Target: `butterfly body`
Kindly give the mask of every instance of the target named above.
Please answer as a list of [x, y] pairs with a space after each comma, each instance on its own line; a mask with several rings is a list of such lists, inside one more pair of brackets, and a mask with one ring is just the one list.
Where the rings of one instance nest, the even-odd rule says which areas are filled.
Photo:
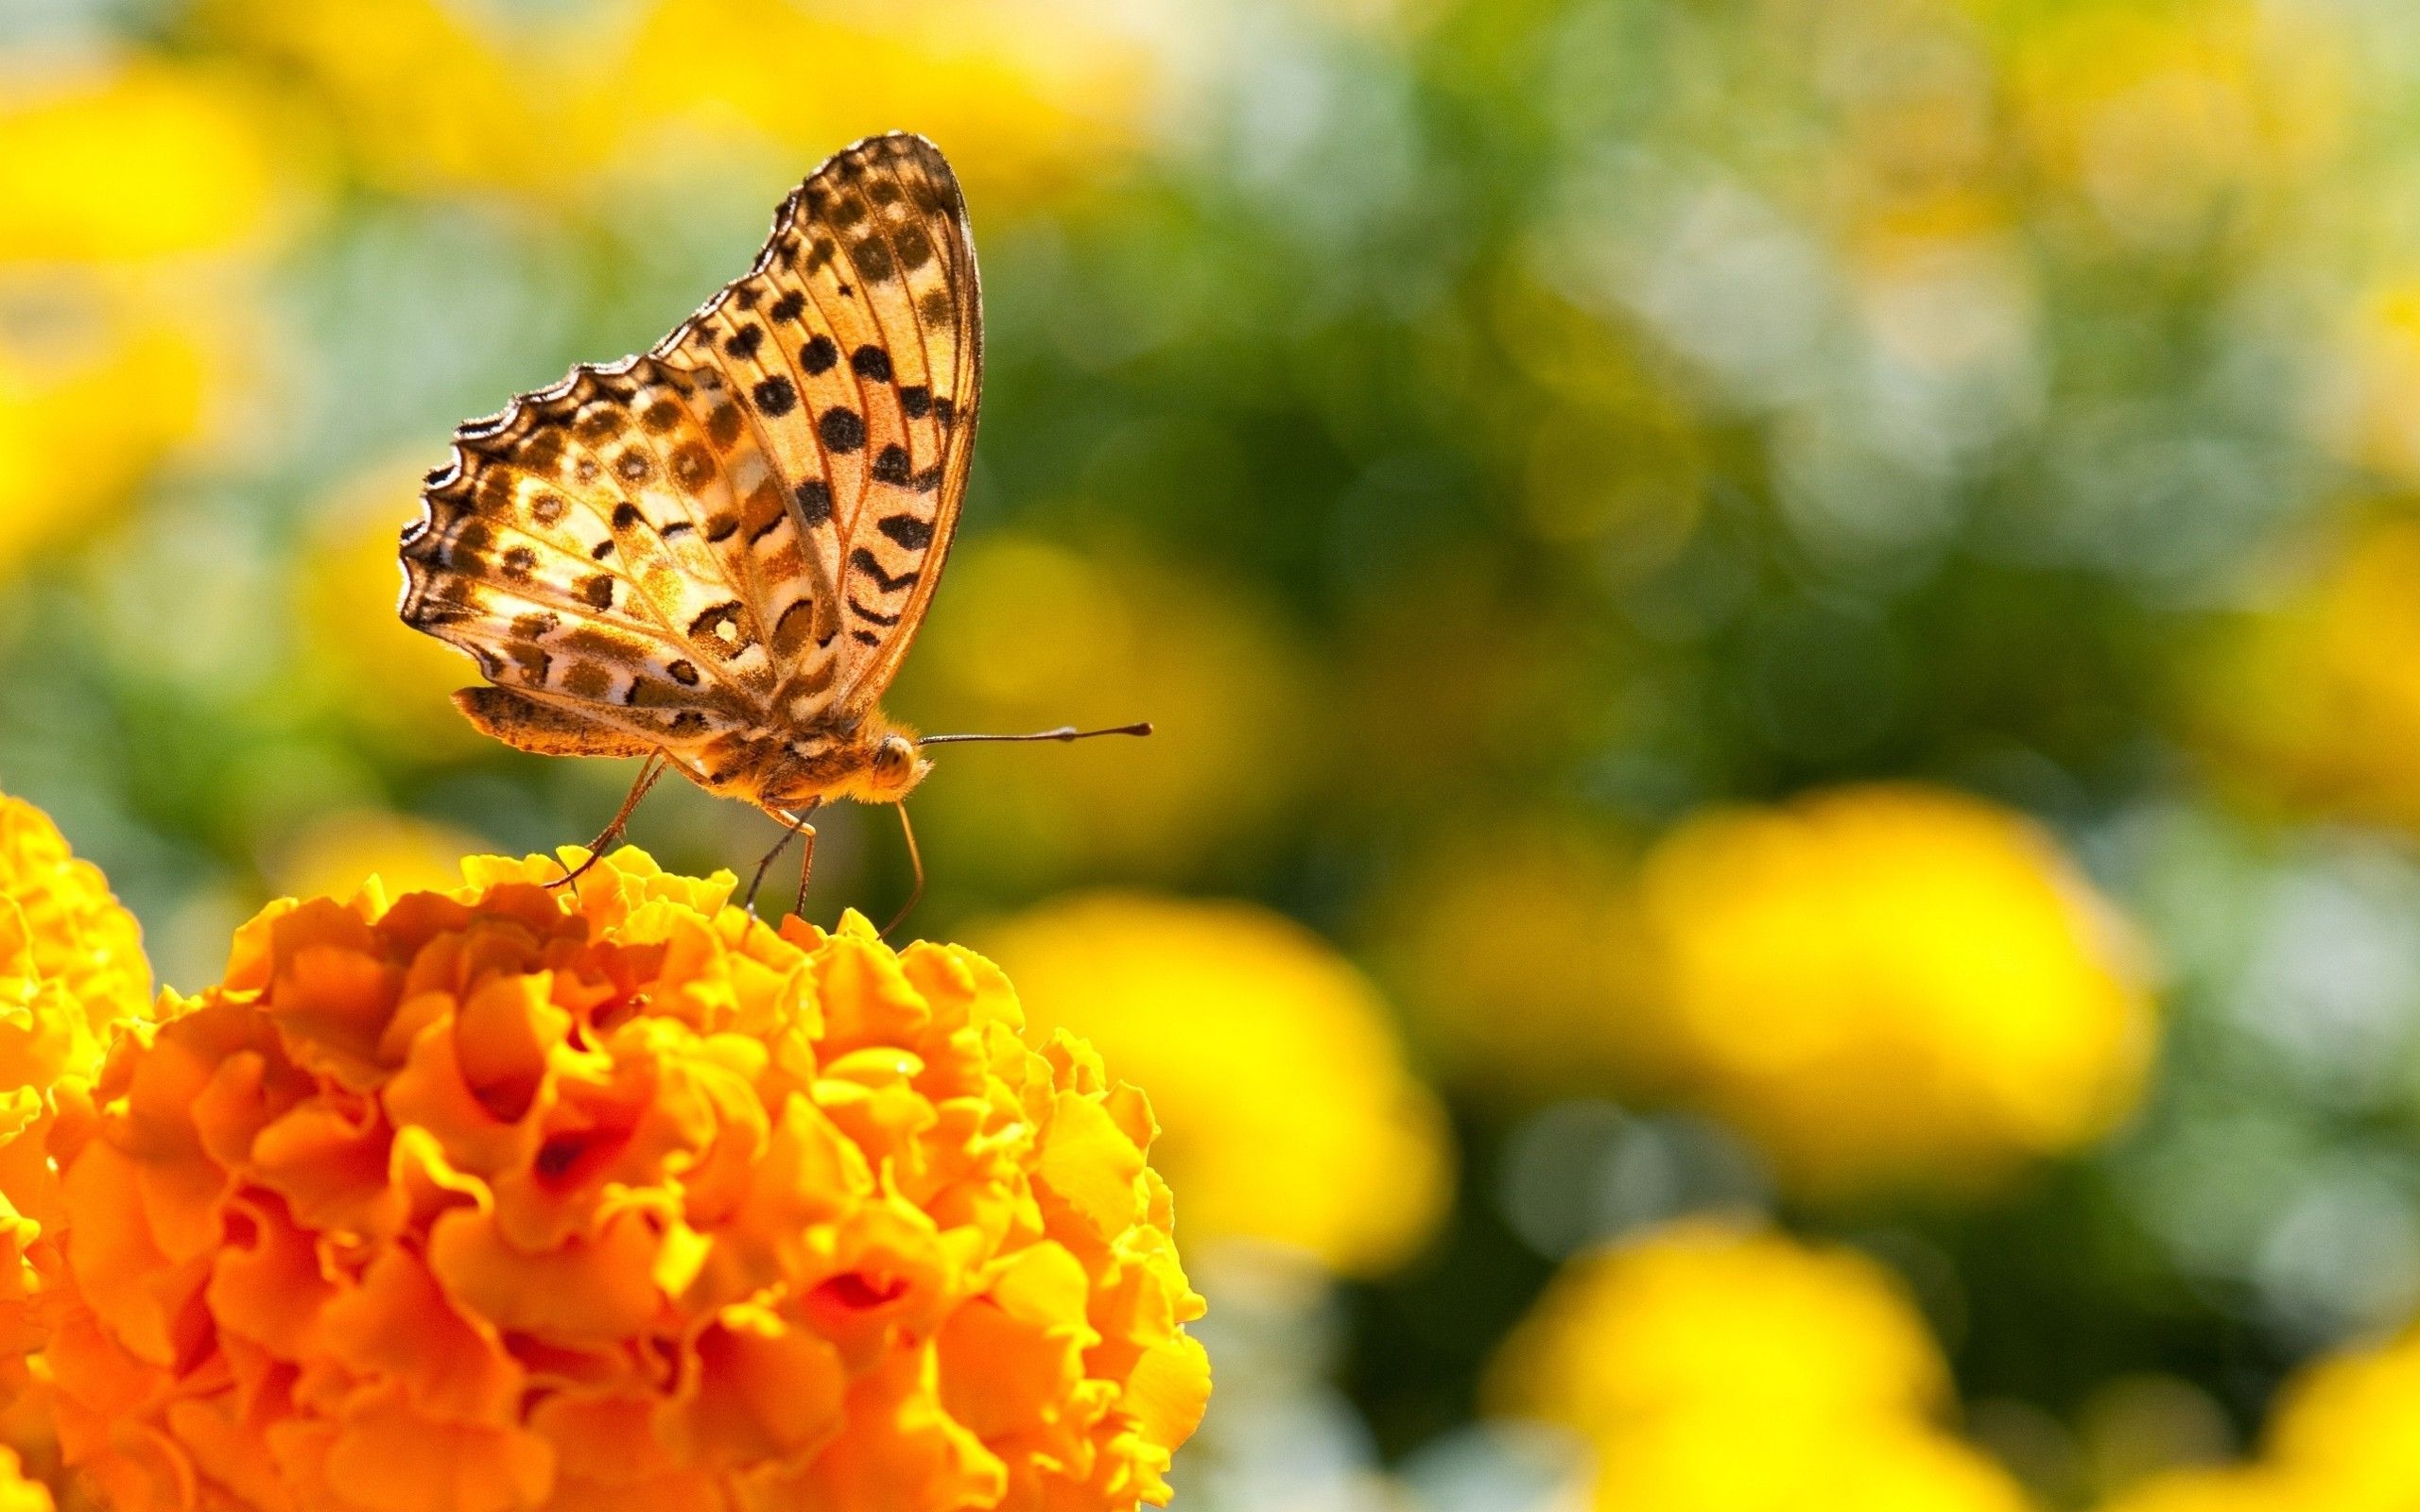
[[835, 155], [785, 201], [757, 263], [643, 355], [587, 367], [455, 432], [453, 462], [426, 479], [423, 516], [403, 533], [404, 621], [469, 653], [489, 683], [455, 696], [477, 728], [518, 748], [551, 754], [660, 757], [702, 786], [789, 818], [832, 799], [895, 803], [929, 770], [912, 733], [891, 724], [877, 708], [928, 607], [953, 536], [971, 462], [981, 377], [980, 294], [962, 196], [940, 151], [918, 136], [872, 137]]

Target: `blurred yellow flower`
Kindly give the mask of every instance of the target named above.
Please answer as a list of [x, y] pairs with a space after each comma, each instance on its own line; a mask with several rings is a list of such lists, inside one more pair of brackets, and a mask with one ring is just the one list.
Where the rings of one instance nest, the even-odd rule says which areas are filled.
[[2353, 1508], [2309, 1499], [2306, 1486], [2262, 1467], [2179, 1469], [2154, 1476], [2103, 1504], [2101, 1512], [2354, 1512]]
[[214, 360], [201, 335], [177, 314], [136, 293], [43, 275], [38, 279], [0, 269], [0, 306], [32, 311], [32, 318], [11, 322], [0, 309], [0, 571], [12, 566], [37, 547], [74, 534], [88, 534], [171, 449], [192, 438], [200, 427]]
[[156, 62], [131, 62], [110, 70], [15, 70], [0, 81], [0, 262], [101, 262], [239, 250], [263, 239], [282, 208], [280, 174], [270, 124], [251, 94], [213, 77]]
[[2271, 608], [2244, 618], [2216, 638], [2197, 664], [2191, 702], [2201, 742], [2229, 780], [2255, 797], [2420, 830], [2420, 772], [2406, 757], [2420, 740], [2420, 607], [2411, 589], [2420, 572], [2420, 520], [2386, 517], [2360, 526], [2324, 560], [2312, 580]]
[[515, 25], [491, 8], [463, 8], [434, 0], [389, 0], [369, 7], [344, 0], [206, 0], [199, 9], [216, 39], [272, 61], [296, 83], [363, 180], [398, 193], [496, 188], [544, 198], [577, 182], [612, 152], [613, 104], [595, 84], [624, 30], [583, 8]]
[[1302, 679], [1278, 627], [1246, 598], [1153, 566], [1092, 559], [1038, 540], [995, 536], [969, 544], [952, 563], [950, 582], [905, 670], [898, 704], [930, 729], [1011, 730], [1151, 719], [1157, 730], [1148, 742], [1105, 741], [1065, 747], [961, 750], [917, 796], [917, 812], [939, 848], [990, 868], [997, 881], [1029, 891], [1105, 869], [1159, 879], [1237, 866], [1276, 830], [1271, 817], [1295, 796], [1316, 747]]
[[68, 1228], [64, 1319], [48, 1350], [62, 1454], [120, 1512], [199, 1505], [501, 1512], [543, 1507], [1126, 1508], [1167, 1499], [1165, 1469], [1204, 1407], [1207, 1362], [1183, 1327], [1201, 1310], [1174, 1256], [1169, 1191], [1145, 1160], [1154, 1125], [1148, 1102], [1067, 1035], [1028, 1050], [1014, 993], [996, 968], [955, 946], [889, 950], [855, 914], [833, 935], [793, 919], [778, 934], [727, 903], [732, 880], [673, 877], [625, 849], [562, 891], [555, 860], [473, 857], [451, 890], [278, 902], [237, 933], [226, 977], [116, 1054], [98, 1090], [98, 1128], [62, 1164]]
[[648, 100], [654, 111], [706, 124], [742, 124], [797, 155], [818, 156], [849, 140], [907, 125], [942, 144], [963, 173], [984, 188], [1021, 197], [1070, 172], [1098, 175], [1101, 158], [1132, 148], [1146, 114], [1171, 83], [1140, 32], [1109, 25], [1110, 10], [1060, 0], [940, 0], [876, 10], [833, 0], [651, 0], [614, 86], [619, 97]]
[[2383, 1345], [2342, 1353], [2306, 1369], [2282, 1392], [2265, 1436], [2265, 1457], [2271, 1465], [2326, 1492], [2324, 1504], [2342, 1512], [2398, 1512], [2420, 1504], [2420, 1436], [2412, 1429], [2420, 1420], [2420, 1331]]
[[[1572, 824], [1502, 822], [1460, 838], [1410, 868], [1384, 909], [1374, 940], [1383, 977], [1406, 1005], [1423, 1047], [1457, 1080], [1513, 1093], [1604, 1091], [1620, 1069], [1609, 1022], [1636, 998], [1638, 951], [1626, 903], [1629, 868], [1620, 852]], [[1472, 919], [1491, 921], [1484, 931], [1466, 927]]]
[[2420, 1419], [2420, 1330], [2385, 1344], [2348, 1351], [2307, 1367], [2280, 1392], [2259, 1458], [2244, 1466], [2180, 1471], [2152, 1478], [2110, 1503], [2105, 1512], [2405, 1512], [2420, 1503], [2420, 1440], [2411, 1430]]
[[1642, 866], [1639, 909], [1651, 976], [1634, 1042], [1641, 1058], [1761, 1143], [1784, 1177], [1806, 1191], [1834, 1194], [1906, 1183], [1957, 1186], [1989, 1178], [2024, 1159], [2073, 1150], [2104, 1131], [2135, 1104], [2153, 1044], [2153, 1009], [2132, 937], [2043, 833], [2018, 816], [1963, 796], [1909, 785], [1841, 789], [1772, 809], [1718, 811], [1693, 818], [1658, 842]]
[[2336, 382], [2325, 392], [2321, 419], [2328, 438], [2353, 462], [2383, 472], [2407, 485], [2420, 482], [2420, 275], [2408, 274], [2384, 282], [2349, 301], [2335, 344], [2338, 359], [2329, 369]]
[[2097, 0], [2048, 9], [1994, 2], [1984, 9], [2004, 11], [2016, 138], [2044, 177], [2080, 198], [2103, 237], [2137, 247], [2167, 248], [2211, 231], [2220, 215], [2244, 213], [2241, 198], [2290, 188], [2342, 138], [2347, 96], [2339, 34], [2312, 9], [2268, 7], [2247, 0], [2146, 6], [2132, 0]]
[[1596, 1505], [1609, 1512], [1771, 1512], [1777, 1508], [1855, 1508], [1858, 1512], [2026, 1512], [2029, 1501], [2010, 1474], [1969, 1445], [1915, 1422], [1774, 1419], [1715, 1408], [1663, 1417], [1598, 1446]]
[[295, 576], [297, 647], [304, 662], [302, 685], [353, 727], [414, 755], [448, 757], [487, 748], [486, 739], [456, 712], [450, 698], [453, 691], [479, 680], [475, 663], [454, 648], [404, 626], [395, 611], [401, 579], [396, 542], [398, 522], [411, 518], [418, 508], [419, 472], [406, 463], [372, 467], [339, 485], [308, 540]]
[[1288, 920], [1246, 904], [1198, 902], [1113, 893], [1058, 902], [977, 933], [1015, 979], [1036, 1025], [1067, 1030], [1096, 1044], [1116, 1074], [1149, 1086], [1167, 1134], [1158, 1158], [1185, 1197], [1188, 1238], [1244, 1237], [1290, 1246], [1344, 1274], [1376, 1273], [1406, 1259], [1433, 1229], [1450, 1197], [1450, 1151], [1443, 1118], [1431, 1094], [1407, 1073], [1384, 1006], [1364, 978], [1316, 937]]
[[1596, 1504], [1612, 1512], [1759, 1512], [1787, 1505], [1916, 1512], [2018, 1512], [2026, 1503], [2011, 1477], [1978, 1452], [1928, 1426], [1948, 1397], [1948, 1374], [1919, 1315], [1882, 1268], [1850, 1250], [1809, 1247], [1779, 1235], [1703, 1219], [1679, 1222], [1568, 1264], [1500, 1350], [1488, 1387], [1495, 1410], [1539, 1418], [1571, 1431], [1590, 1448], [1597, 1465]]
[[456, 885], [460, 874], [460, 856], [476, 851], [483, 843], [476, 835], [412, 816], [373, 809], [337, 811], [315, 820], [277, 853], [268, 880], [279, 892], [288, 897], [348, 896], [368, 878], [375, 877], [389, 895], [411, 891], [441, 890]]
[[1495, 1366], [1494, 1386], [1503, 1406], [1588, 1434], [1609, 1432], [1687, 1406], [1724, 1403], [1771, 1418], [1923, 1416], [1938, 1408], [1947, 1393], [1947, 1373], [1921, 1318], [1885, 1271], [1854, 1250], [1809, 1248], [1785, 1237], [1708, 1220], [1682, 1221], [1569, 1264], [1506, 1344]]
[[544, 200], [578, 192], [623, 165], [694, 173], [702, 154], [737, 138], [803, 163], [875, 131], [909, 126], [942, 141], [964, 172], [993, 187], [1019, 188], [1087, 164], [1132, 137], [1163, 71], [1139, 38], [1085, 8], [1037, 0], [1012, 6], [957, 0], [873, 11], [808, 0], [655, 0], [605, 14], [590, 7], [516, 15], [424, 0], [394, 0], [368, 9], [344, 0], [213, 0], [204, 8], [220, 37], [291, 70], [368, 181], [409, 194], [494, 189]]
[[269, 118], [251, 95], [216, 76], [151, 60], [97, 67], [17, 68], [0, 85], [0, 571], [52, 540], [87, 534], [172, 450], [195, 438], [234, 392], [243, 300], [229, 279], [267, 248], [291, 215], [292, 176]]

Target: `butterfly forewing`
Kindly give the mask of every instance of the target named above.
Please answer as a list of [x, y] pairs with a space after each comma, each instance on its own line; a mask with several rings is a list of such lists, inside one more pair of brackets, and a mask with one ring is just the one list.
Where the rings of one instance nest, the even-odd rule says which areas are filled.
[[571, 376], [456, 433], [456, 463], [430, 477], [423, 519], [406, 532], [404, 619], [467, 650], [502, 692], [470, 713], [493, 732], [531, 748], [576, 749], [589, 728], [597, 752], [694, 749], [720, 733], [802, 731], [863, 714], [889, 683], [927, 603], [955, 524], [972, 449], [980, 361], [979, 292], [961, 196], [941, 154], [922, 138], [895, 134], [857, 144], [825, 163], [785, 202], [759, 262], [644, 356]]

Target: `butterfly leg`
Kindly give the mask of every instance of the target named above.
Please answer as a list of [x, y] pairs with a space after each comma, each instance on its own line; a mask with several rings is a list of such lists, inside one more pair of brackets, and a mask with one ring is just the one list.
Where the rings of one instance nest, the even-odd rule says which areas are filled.
[[784, 822], [784, 833], [773, 848], [762, 858], [752, 876], [744, 905], [752, 915], [757, 894], [770, 867], [792, 839], [804, 835], [807, 857], [803, 864], [799, 911], [803, 913], [805, 868], [810, 868], [816, 832], [806, 817], [821, 804], [819, 800], [809, 802], [792, 816], [769, 808], [766, 811]]
[[804, 918], [807, 887], [811, 876], [816, 833], [810, 825], [804, 829], [803, 852], [799, 879], [792, 913]]
[[565, 867], [565, 875], [546, 885], [556, 887], [571, 885], [594, 866], [621, 836], [635, 809], [666, 769], [666, 758], [660, 750], [650, 754], [618, 810], [607, 826], [587, 847], [588, 856], [576, 868]]
[[913, 881], [909, 896], [880, 933], [885, 939], [908, 918], [922, 898], [925, 885], [925, 873], [918, 845], [903, 803], [895, 804], [901, 822], [913, 874]]

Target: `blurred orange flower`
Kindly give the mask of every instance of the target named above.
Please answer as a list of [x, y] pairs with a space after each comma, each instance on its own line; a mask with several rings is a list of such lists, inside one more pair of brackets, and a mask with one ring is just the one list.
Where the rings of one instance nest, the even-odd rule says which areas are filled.
[[1169, 1192], [1144, 1159], [1155, 1129], [1147, 1101], [1067, 1036], [1030, 1051], [1008, 980], [965, 950], [924, 943], [894, 954], [854, 914], [832, 935], [792, 919], [778, 934], [727, 903], [731, 878], [682, 879], [626, 849], [561, 891], [554, 860], [472, 858], [452, 891], [280, 902], [237, 933], [224, 982], [176, 1006], [154, 1033], [119, 1040], [99, 1086], [96, 1126], [62, 1161], [70, 1233], [62, 1320], [48, 1351], [61, 1452], [112, 1506], [311, 1508], [385, 1512], [630, 1507], [1130, 1508], [1168, 1496], [1164, 1470], [1205, 1405], [1207, 1362], [1182, 1326], [1201, 1311], [1174, 1255]]

